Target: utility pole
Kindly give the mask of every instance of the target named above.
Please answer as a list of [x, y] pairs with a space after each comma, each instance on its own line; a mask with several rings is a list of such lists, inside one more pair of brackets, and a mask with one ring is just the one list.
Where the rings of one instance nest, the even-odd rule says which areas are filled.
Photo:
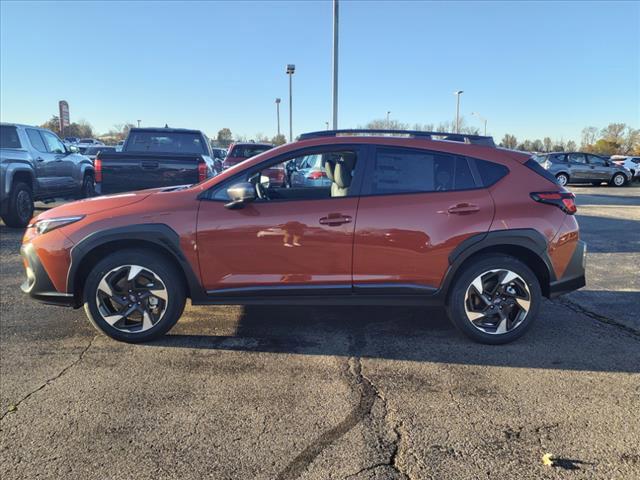
[[459, 133], [459, 125], [460, 127], [459, 118], [460, 97], [460, 95], [464, 93], [462, 90], [459, 90], [454, 92], [454, 96], [455, 94], [457, 98], [456, 117], [456, 132], [454, 133]]
[[287, 67], [286, 72], [289, 77], [289, 141], [291, 142], [293, 141], [292, 116], [292, 77], [295, 72], [295, 64], [288, 64]]
[[386, 126], [388, 130], [390, 127], [390, 115], [391, 111], [387, 111], [386, 118]]
[[279, 106], [281, 102], [281, 100], [280, 98], [276, 98], [275, 101], [277, 113], [277, 136], [280, 137], [280, 113]]
[[140, 128], [141, 120], [137, 120], [137, 127]]
[[338, 70], [339, 48], [339, 0], [333, 0], [333, 91], [332, 95], [333, 103], [333, 129], [338, 130]]

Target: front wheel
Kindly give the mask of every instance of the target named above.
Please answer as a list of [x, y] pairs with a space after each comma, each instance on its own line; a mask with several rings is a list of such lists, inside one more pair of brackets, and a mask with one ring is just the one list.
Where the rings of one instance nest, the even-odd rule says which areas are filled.
[[34, 204], [32, 190], [25, 182], [17, 182], [13, 184], [8, 200], [7, 213], [1, 217], [7, 226], [17, 228], [23, 228], [27, 226], [33, 215], [34, 209]]
[[627, 180], [624, 174], [620, 173], [616, 173], [612, 178], [610, 183], [611, 185], [616, 187], [620, 187], [624, 186]]
[[563, 173], [560, 173], [556, 175], [556, 177], [557, 183], [562, 186], [566, 186], [569, 181], [569, 178], [567, 174]]
[[141, 250], [125, 250], [108, 256], [96, 264], [88, 275], [83, 292], [85, 311], [89, 319], [98, 330], [117, 340], [133, 343], [145, 342], [163, 335], [173, 327], [181, 315], [186, 301], [185, 288], [181, 281], [182, 275], [173, 264], [161, 256]]
[[525, 264], [513, 257], [501, 255], [489, 255], [473, 259], [452, 284], [447, 305], [447, 312], [454, 325], [467, 336], [480, 343], [493, 344], [502, 344], [510, 342], [522, 336], [531, 325], [537, 316], [541, 300], [541, 290], [537, 277]]

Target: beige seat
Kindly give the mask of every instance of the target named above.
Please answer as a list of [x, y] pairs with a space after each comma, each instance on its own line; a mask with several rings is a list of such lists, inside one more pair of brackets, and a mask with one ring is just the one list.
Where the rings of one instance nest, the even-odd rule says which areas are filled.
[[355, 164], [355, 157], [349, 156], [341, 156], [337, 162], [333, 162], [328, 159], [325, 163], [325, 172], [328, 179], [332, 181], [331, 190], [331, 197], [343, 197], [348, 195], [352, 179], [352, 174]]

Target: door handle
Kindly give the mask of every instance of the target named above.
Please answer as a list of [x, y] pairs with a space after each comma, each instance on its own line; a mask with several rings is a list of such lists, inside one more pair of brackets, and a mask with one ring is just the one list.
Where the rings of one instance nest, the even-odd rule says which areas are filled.
[[333, 226], [337, 226], [348, 223], [352, 222], [352, 217], [340, 214], [329, 214], [327, 217], [323, 217], [318, 220], [321, 225]]
[[465, 203], [461, 203], [450, 207], [447, 209], [447, 213], [452, 214], [462, 215], [466, 215], [478, 212], [480, 210], [478, 206], [473, 204]]
[[35, 160], [38, 162], [42, 162], [45, 160], [41, 157], [37, 157]]

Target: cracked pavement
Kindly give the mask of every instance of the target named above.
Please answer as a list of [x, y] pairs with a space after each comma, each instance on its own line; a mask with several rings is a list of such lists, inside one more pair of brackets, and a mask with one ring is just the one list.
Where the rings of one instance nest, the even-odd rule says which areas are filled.
[[[166, 338], [148, 345], [123, 345], [96, 334], [82, 312], [37, 304], [24, 298], [18, 288], [23, 275], [18, 249], [21, 232], [0, 226], [0, 478], [155, 479], [439, 479], [640, 478], [640, 313], [640, 287], [637, 273], [640, 256], [640, 185], [621, 189], [576, 187], [582, 233], [589, 245], [587, 288], [559, 299], [543, 303], [538, 321], [523, 339], [510, 345], [494, 347], [474, 344], [457, 334], [440, 310], [419, 308], [188, 307], [183, 318]], [[540, 458], [550, 452], [557, 458], [557, 467], [545, 467]]]

